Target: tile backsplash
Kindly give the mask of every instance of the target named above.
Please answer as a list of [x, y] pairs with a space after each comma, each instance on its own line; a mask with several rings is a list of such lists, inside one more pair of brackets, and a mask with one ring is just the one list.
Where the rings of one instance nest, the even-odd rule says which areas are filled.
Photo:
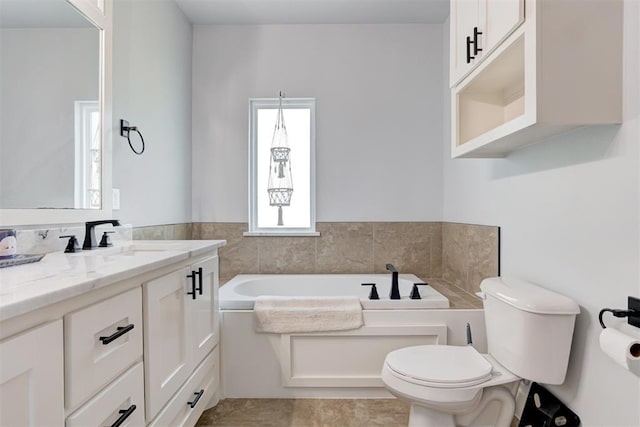
[[[64, 250], [68, 241], [69, 240], [60, 236], [75, 235], [81, 246], [84, 240], [85, 230], [85, 225], [61, 226], [55, 226], [43, 226], [32, 229], [20, 229], [16, 230], [17, 238], [17, 252], [20, 254], [45, 254], [51, 252]], [[115, 233], [110, 236], [113, 241], [128, 241], [132, 240], [132, 225], [125, 225], [114, 227], [110, 225], [100, 225], [95, 228], [96, 236], [99, 240], [103, 231], [114, 231]]]
[[248, 228], [247, 223], [231, 223], [207, 222], [206, 223], [178, 224], [133, 228], [133, 239], [227, 239], [227, 245], [220, 250], [220, 278], [222, 284], [238, 274], [373, 273], [386, 273], [385, 263], [393, 263], [401, 273], [411, 273], [423, 278], [441, 278], [471, 293], [478, 291], [481, 279], [499, 275], [499, 227], [437, 222], [335, 222], [316, 223], [320, 237], [242, 236]]

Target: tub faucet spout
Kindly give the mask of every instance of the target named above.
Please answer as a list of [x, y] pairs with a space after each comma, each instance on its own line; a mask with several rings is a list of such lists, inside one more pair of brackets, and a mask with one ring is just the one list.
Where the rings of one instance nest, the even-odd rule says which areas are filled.
[[402, 298], [400, 296], [398, 282], [398, 272], [396, 268], [391, 264], [386, 264], [386, 269], [391, 272], [392, 276], [392, 279], [390, 295], [390, 299], [398, 299]]

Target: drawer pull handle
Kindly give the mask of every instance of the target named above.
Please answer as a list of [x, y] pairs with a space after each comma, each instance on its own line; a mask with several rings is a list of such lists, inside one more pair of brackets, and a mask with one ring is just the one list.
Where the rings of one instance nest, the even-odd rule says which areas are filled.
[[135, 411], [136, 407], [136, 405], [131, 405], [128, 409], [124, 410], [118, 410], [121, 415], [110, 427], [118, 427]]
[[194, 271], [191, 272], [193, 273], [186, 276], [191, 279], [191, 291], [186, 293], [188, 294], [186, 295], [191, 295], [194, 300], [196, 299], [196, 277], [195, 277], [198, 272]]
[[193, 401], [186, 403], [192, 408], [194, 408], [197, 404], [200, 399], [204, 393], [204, 389], [202, 389], [198, 392], [194, 392], [194, 393], [196, 396]]
[[99, 337], [99, 340], [103, 342], [101, 344], [106, 345], [110, 343], [125, 334], [134, 329], [134, 324], [130, 324], [124, 327], [117, 327], [117, 331], [113, 334], [109, 336], [105, 337]]

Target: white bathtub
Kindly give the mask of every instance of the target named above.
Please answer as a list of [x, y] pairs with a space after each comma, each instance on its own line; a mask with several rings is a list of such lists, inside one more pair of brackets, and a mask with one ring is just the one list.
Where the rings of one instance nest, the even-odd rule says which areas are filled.
[[[409, 298], [414, 283], [423, 283], [416, 275], [404, 274], [399, 275], [400, 300], [390, 300], [389, 296], [391, 285], [391, 274], [319, 274], [315, 275], [238, 275], [221, 288], [219, 294], [220, 310], [252, 310], [256, 296], [358, 296], [364, 309], [382, 310], [387, 309], [415, 309], [450, 308], [448, 299], [430, 286], [419, 286], [419, 291], [422, 298], [418, 300]], [[368, 300], [371, 286], [362, 286], [363, 283], [375, 283], [380, 299], [376, 300]]]
[[[486, 342], [483, 311], [479, 309], [467, 310], [451, 309], [447, 299], [429, 286], [420, 286], [421, 300], [409, 300], [412, 285], [422, 281], [414, 275], [399, 275], [399, 286], [402, 300], [388, 300], [392, 274], [366, 274], [362, 275], [239, 275], [219, 289], [219, 301], [221, 320], [221, 373], [223, 397], [234, 398], [378, 398], [391, 397], [384, 387], [379, 375], [385, 358], [390, 351], [413, 345], [438, 344], [466, 345], [466, 323], [472, 326], [475, 347], [480, 351], [486, 351]], [[254, 327], [253, 304], [258, 295], [289, 296], [327, 296], [356, 295], [362, 301], [364, 326], [355, 330], [281, 334], [257, 333]], [[362, 287], [361, 283], [376, 283], [381, 301], [372, 301], [367, 298], [371, 287]]]

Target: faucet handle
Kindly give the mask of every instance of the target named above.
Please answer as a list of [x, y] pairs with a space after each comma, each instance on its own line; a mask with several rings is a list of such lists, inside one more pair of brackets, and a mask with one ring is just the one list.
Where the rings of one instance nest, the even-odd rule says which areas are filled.
[[64, 253], [73, 253], [81, 251], [82, 249], [79, 244], [78, 240], [76, 239], [75, 235], [64, 235], [66, 236], [61, 236], [58, 238], [69, 238], [69, 240], [66, 247], [64, 251]]
[[108, 247], [113, 246], [113, 244], [108, 234], [115, 233], [115, 231], [105, 231], [104, 230], [103, 235], [99, 244], [99, 247]]
[[421, 299], [421, 296], [418, 289], [418, 286], [427, 286], [430, 284], [426, 283], [414, 283], [413, 286], [410, 296], [410, 299]]
[[372, 286], [369, 296], [369, 299], [372, 300], [378, 300], [380, 299], [377, 291], [376, 284], [374, 283], [362, 283], [361, 286]]

